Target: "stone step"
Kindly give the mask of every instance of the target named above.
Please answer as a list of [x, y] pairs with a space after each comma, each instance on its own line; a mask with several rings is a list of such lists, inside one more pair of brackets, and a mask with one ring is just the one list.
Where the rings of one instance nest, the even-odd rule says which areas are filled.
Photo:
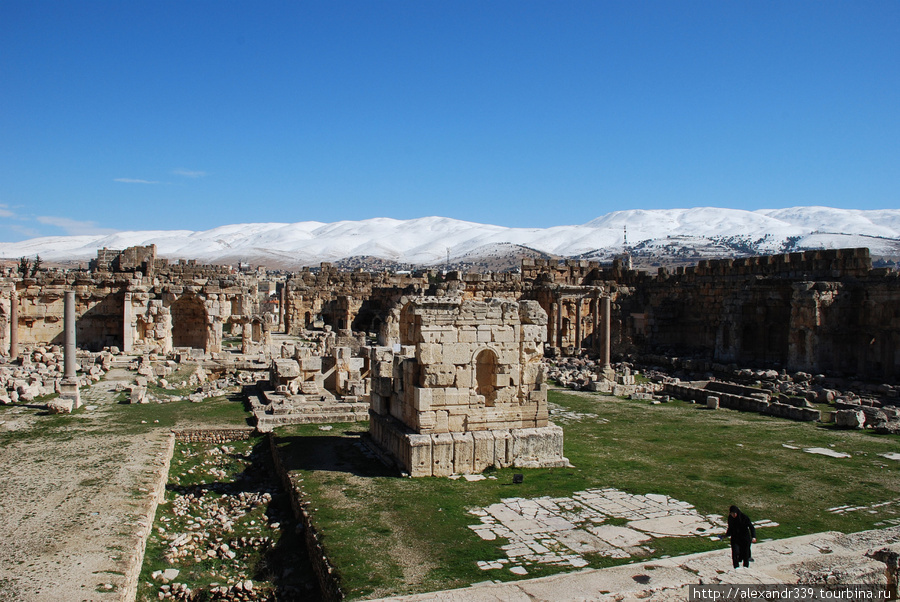
[[368, 412], [369, 407], [368, 403], [342, 403], [326, 404], [303, 403], [294, 405], [293, 413], [343, 413], [352, 412], [350, 413]]
[[343, 422], [352, 422], [368, 420], [368, 411], [364, 414], [351, 412], [337, 413], [328, 412], [330, 413], [308, 414], [300, 414], [296, 413], [281, 415], [268, 415], [258, 416], [258, 427], [264, 431], [274, 426], [290, 424], [321, 424]]

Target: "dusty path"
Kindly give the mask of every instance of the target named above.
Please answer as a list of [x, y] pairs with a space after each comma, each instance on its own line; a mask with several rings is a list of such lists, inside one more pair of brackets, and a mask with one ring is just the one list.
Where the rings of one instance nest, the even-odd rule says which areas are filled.
[[71, 416], [48, 416], [32, 408], [0, 408], [0, 421], [0, 555], [0, 600], [22, 602], [38, 601], [121, 600], [124, 594], [126, 570], [134, 561], [139, 539], [151, 525], [151, 498], [167, 454], [168, 429], [139, 433], [111, 427], [115, 401], [114, 380], [130, 380], [129, 372], [113, 370], [105, 380], [84, 393], [83, 400], [87, 408]]

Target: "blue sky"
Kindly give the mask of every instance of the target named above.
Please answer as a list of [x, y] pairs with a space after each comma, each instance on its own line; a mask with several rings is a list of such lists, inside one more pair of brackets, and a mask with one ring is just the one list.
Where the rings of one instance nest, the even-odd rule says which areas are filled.
[[276, 2], [182, 1], [73, 2], [0, 0], [0, 242], [40, 236], [142, 229], [206, 229], [232, 223], [359, 220], [374, 217], [412, 218], [433, 215], [517, 227], [580, 224], [614, 210], [711, 206], [753, 209], [813, 205], [867, 209], [900, 207], [900, 2], [766, 1], [367, 1]]

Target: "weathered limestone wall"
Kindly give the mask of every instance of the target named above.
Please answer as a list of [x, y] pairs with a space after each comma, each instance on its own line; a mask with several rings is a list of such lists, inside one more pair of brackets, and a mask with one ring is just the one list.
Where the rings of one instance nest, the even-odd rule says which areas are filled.
[[[890, 381], [900, 379], [900, 279], [897, 272], [872, 268], [867, 249], [844, 249], [702, 262], [695, 266], [652, 274], [626, 269], [620, 260], [607, 267], [595, 262], [524, 260], [521, 274], [441, 274], [435, 271], [406, 274], [339, 272], [324, 263], [319, 271], [303, 271], [286, 281], [281, 307], [287, 332], [297, 336], [304, 328], [329, 326], [346, 339], [353, 331], [377, 333], [380, 346], [400, 343], [401, 299], [425, 295], [476, 299], [536, 300], [548, 315], [544, 336], [551, 349], [565, 354], [587, 349], [603, 354], [608, 340], [613, 355], [661, 355]], [[47, 274], [36, 279], [5, 279], [0, 287], [0, 348], [7, 354], [12, 334], [10, 292], [15, 285], [19, 302], [16, 333], [22, 345], [62, 342], [63, 292], [76, 290], [79, 344], [93, 350], [116, 345], [130, 352], [168, 351], [181, 346], [220, 352], [224, 329], [241, 334], [247, 353], [267, 339], [261, 321], [256, 277], [232, 273], [228, 268], [183, 261], [173, 265], [156, 257], [151, 246], [119, 251], [99, 250], [96, 273]]]
[[562, 456], [562, 430], [549, 423], [541, 360], [547, 317], [536, 301], [464, 300], [458, 297], [424, 297], [408, 300], [399, 315], [399, 343], [392, 347], [370, 347], [372, 376], [370, 435], [410, 476], [444, 476], [456, 473], [480, 472], [489, 466], [560, 466], [568, 464]]
[[568, 351], [593, 345], [593, 308], [584, 301], [601, 290], [612, 298], [611, 335], [613, 353], [700, 357], [722, 363], [770, 367], [892, 381], [900, 377], [900, 273], [872, 268], [867, 249], [841, 249], [729, 260], [701, 261], [696, 267], [680, 268], [671, 273], [662, 268], [657, 275], [622, 269], [620, 262], [607, 269], [590, 262], [568, 262], [554, 266], [538, 261], [523, 264], [523, 277], [532, 284], [526, 296], [537, 299], [549, 314], [548, 335], [552, 345]]
[[422, 294], [429, 284], [430, 273], [399, 274], [356, 272], [339, 272], [326, 263], [316, 272], [305, 270], [291, 277], [285, 284], [284, 315], [285, 329], [288, 334], [297, 335], [305, 328], [329, 326], [336, 330], [349, 329], [366, 332], [379, 332], [383, 322], [390, 309], [403, 294]]
[[[221, 352], [223, 325], [227, 323], [248, 324], [258, 310], [256, 295], [257, 282], [255, 276], [230, 275], [221, 278], [224, 268], [190, 265], [192, 269], [202, 270], [202, 277], [184, 278], [182, 270], [162, 271], [152, 278], [135, 273], [86, 272], [50, 273], [27, 279], [9, 278], [0, 285], [0, 342], [4, 354], [9, 348], [12, 330], [15, 325], [19, 345], [62, 344], [64, 335], [64, 299], [67, 291], [75, 291], [76, 338], [80, 347], [96, 351], [106, 347], [117, 346], [128, 352], [168, 352], [177, 347], [199, 348], [209, 352]], [[17, 324], [11, 324], [11, 297], [14, 290], [18, 301]], [[122, 258], [115, 255], [115, 262]], [[102, 250], [98, 255], [106, 257]]]
[[[18, 340], [21, 345], [54, 344], [64, 344], [64, 311], [66, 291], [74, 290], [76, 294], [76, 337], [81, 347], [96, 351], [111, 345], [122, 345], [122, 316], [121, 307], [123, 300], [120, 285], [111, 280], [101, 280], [53, 278], [49, 280], [28, 279], [14, 283], [17, 289], [18, 299]], [[3, 345], [7, 347], [9, 334], [5, 328]]]

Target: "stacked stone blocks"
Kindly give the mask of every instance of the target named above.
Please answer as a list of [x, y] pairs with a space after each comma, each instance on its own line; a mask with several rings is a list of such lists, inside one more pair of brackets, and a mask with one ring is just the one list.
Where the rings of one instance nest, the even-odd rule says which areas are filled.
[[410, 301], [401, 312], [399, 327], [401, 342], [393, 347], [370, 347], [372, 370], [371, 436], [412, 476], [440, 476], [483, 471], [485, 467], [566, 465], [562, 452], [562, 430], [549, 423], [541, 362], [543, 344], [546, 334], [546, 315], [537, 302], [481, 301], [449, 297], [423, 297]]

